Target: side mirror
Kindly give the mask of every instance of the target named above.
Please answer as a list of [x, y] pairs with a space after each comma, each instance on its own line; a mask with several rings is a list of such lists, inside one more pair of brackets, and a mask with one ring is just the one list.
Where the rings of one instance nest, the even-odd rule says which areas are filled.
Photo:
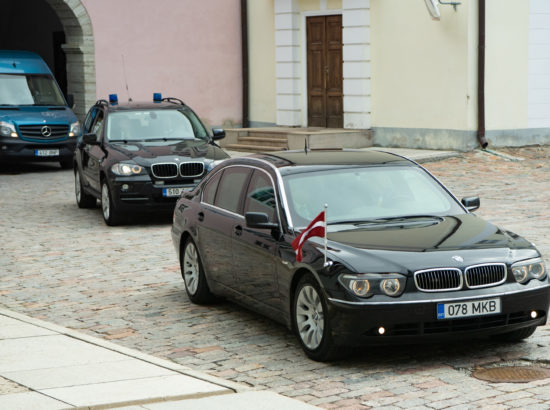
[[250, 228], [263, 229], [272, 229], [279, 227], [278, 223], [270, 222], [267, 214], [258, 212], [248, 212], [245, 214], [246, 226]]
[[82, 138], [83, 143], [89, 145], [99, 145], [99, 142], [97, 138], [97, 135], [93, 133], [88, 133], [90, 134], [84, 134]]
[[213, 135], [212, 139], [215, 140], [219, 140], [225, 138], [225, 133], [224, 129], [212, 128]]
[[73, 94], [67, 94], [66, 98], [68, 106], [72, 109], [74, 109], [75, 105], [74, 101], [74, 97]]
[[462, 198], [461, 202], [466, 209], [470, 212], [477, 210], [480, 206], [480, 198], [478, 197], [464, 197], [466, 198]]

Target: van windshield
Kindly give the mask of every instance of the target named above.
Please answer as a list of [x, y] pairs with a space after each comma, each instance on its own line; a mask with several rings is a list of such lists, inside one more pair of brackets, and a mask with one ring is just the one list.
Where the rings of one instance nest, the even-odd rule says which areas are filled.
[[65, 106], [66, 104], [64, 99], [54, 79], [48, 75], [9, 74], [0, 74], [0, 105], [19, 105], [40, 106], [44, 105], [53, 106]]

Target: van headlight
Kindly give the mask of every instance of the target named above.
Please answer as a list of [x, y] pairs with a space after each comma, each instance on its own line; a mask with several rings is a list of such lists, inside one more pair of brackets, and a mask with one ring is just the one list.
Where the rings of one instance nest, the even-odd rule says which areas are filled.
[[72, 137], [79, 136], [81, 132], [81, 128], [80, 123], [78, 120], [70, 125], [69, 137]]
[[14, 124], [7, 122], [0, 121], [0, 136], [5, 137], [10, 137], [17, 138], [18, 136]]
[[546, 268], [544, 262], [541, 258], [537, 258], [514, 263], [512, 266], [512, 272], [514, 277], [517, 282], [524, 284], [528, 282], [532, 279], [542, 280], [546, 277], [547, 273]]
[[354, 274], [346, 273], [340, 275], [338, 279], [341, 284], [355, 295], [360, 297], [367, 298], [376, 294], [380, 294], [395, 297], [400, 296], [404, 291], [406, 283], [406, 276], [398, 273], [384, 273], [382, 274], [376, 273]]

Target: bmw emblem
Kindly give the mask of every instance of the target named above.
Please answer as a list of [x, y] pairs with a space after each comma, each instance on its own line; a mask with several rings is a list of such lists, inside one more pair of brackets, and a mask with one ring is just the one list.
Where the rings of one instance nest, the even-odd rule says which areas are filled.
[[456, 255], [451, 257], [453, 258], [452, 259], [457, 262], [464, 262], [464, 261], [463, 257]]

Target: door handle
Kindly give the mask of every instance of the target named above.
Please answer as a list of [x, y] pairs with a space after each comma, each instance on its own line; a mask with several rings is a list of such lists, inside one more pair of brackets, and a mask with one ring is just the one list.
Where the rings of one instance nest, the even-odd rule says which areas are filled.
[[198, 215], [198, 220], [202, 222], [204, 220], [204, 216], [205, 216], [203, 212], [199, 212]]
[[236, 236], [241, 236], [242, 234], [243, 229], [242, 226], [238, 225], [234, 227], [234, 232]]

